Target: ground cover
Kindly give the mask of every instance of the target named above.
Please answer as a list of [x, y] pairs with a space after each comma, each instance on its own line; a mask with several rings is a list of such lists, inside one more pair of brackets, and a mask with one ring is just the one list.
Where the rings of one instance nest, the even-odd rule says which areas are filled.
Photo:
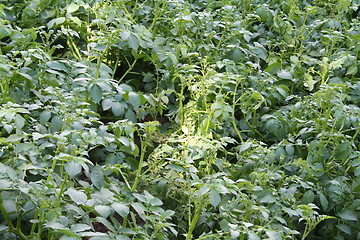
[[250, 239], [360, 239], [360, 153], [359, 149], [360, 113], [359, 52], [360, 0], [269, 1], [247, 0], [196, 1], [186, 0], [0, 0], [0, 239], [59, 239], [63, 240], [102, 239]]

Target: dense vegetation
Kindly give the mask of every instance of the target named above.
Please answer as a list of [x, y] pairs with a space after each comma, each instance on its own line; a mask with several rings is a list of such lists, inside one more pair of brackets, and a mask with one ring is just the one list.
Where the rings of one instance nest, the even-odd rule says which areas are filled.
[[122, 240], [167, 239], [360, 239], [360, 98], [359, 65], [360, 35], [360, 0], [218, 0], [0, 0], [0, 239]]

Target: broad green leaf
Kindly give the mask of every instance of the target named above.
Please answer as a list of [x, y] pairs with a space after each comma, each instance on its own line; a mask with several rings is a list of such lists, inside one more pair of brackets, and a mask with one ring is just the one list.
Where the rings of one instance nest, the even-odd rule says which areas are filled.
[[127, 110], [125, 114], [125, 118], [130, 121], [134, 123], [137, 122], [137, 118], [134, 112], [135, 111], [130, 110], [132, 109], [127, 109]]
[[276, 202], [276, 198], [272, 193], [270, 190], [265, 190], [267, 191], [262, 191], [257, 194], [258, 198], [261, 203], [272, 203]]
[[319, 197], [321, 205], [324, 211], [325, 210], [328, 208], [328, 201], [326, 197], [323, 193], [320, 193]]
[[358, 220], [357, 218], [357, 214], [352, 210], [348, 208], [347, 208], [342, 211], [338, 213], [338, 216], [343, 219], [346, 220], [352, 221], [356, 221]]
[[11, 134], [14, 128], [13, 125], [7, 124], [3, 126], [7, 133], [10, 134]]
[[123, 145], [128, 146], [130, 145], [130, 140], [129, 142], [128, 138], [121, 136], [123, 137], [119, 137], [118, 139]]
[[47, 27], [50, 29], [54, 27], [55, 26], [57, 26], [63, 24], [66, 20], [66, 18], [64, 17], [58, 17], [60, 18], [56, 18], [51, 20], [47, 23]]
[[266, 230], [266, 235], [270, 238], [268, 239], [275, 240], [282, 240], [283, 238], [279, 232], [271, 230]]
[[62, 63], [57, 61], [52, 61], [45, 64], [51, 69], [58, 70], [66, 72], [68, 71], [67, 66], [66, 68], [65, 64]]
[[70, 231], [77, 232], [83, 232], [87, 230], [90, 230], [92, 227], [90, 225], [86, 224], [76, 224], [72, 225], [70, 229], [72, 230]]
[[33, 80], [32, 76], [29, 75], [25, 73], [18, 72], [19, 75], [28, 80], [33, 81]]
[[104, 99], [102, 102], [102, 107], [104, 111], [105, 109], [105, 111], [110, 109], [113, 105], [113, 99]]
[[255, 233], [249, 233], [249, 238], [247, 239], [252, 240], [261, 240], [259, 236]]
[[148, 202], [145, 196], [141, 194], [136, 193], [132, 193], [134, 194], [132, 195], [140, 201], [146, 203]]
[[184, 172], [186, 171], [184, 167], [177, 164], [168, 164], [166, 167], [166, 168], [180, 172]]
[[163, 205], [163, 202], [159, 199], [155, 197], [151, 199], [150, 200], [149, 202], [151, 206], [159, 206]]
[[39, 119], [40, 123], [43, 125], [45, 125], [49, 120], [51, 116], [51, 112], [47, 110], [45, 110], [40, 114]]
[[351, 235], [352, 232], [350, 227], [348, 225], [344, 224], [338, 224], [335, 226], [345, 233], [349, 235]]
[[275, 74], [279, 72], [281, 68], [281, 63], [276, 62], [274, 63], [273, 63], [267, 67], [264, 71], [269, 73], [271, 74]]
[[99, 103], [101, 100], [103, 96], [103, 92], [101, 88], [97, 85], [95, 84], [91, 87], [90, 92], [91, 99], [96, 103]]
[[123, 218], [125, 218], [129, 213], [129, 208], [128, 206], [124, 204], [119, 202], [116, 202], [111, 205], [111, 207]]
[[12, 31], [12, 30], [7, 27], [3, 25], [1, 26], [0, 27], [0, 39], [4, 38], [5, 37], [10, 36], [10, 35]]
[[16, 142], [21, 140], [21, 138], [22, 140], [24, 136], [21, 134], [12, 134], [14, 135], [10, 135], [6, 140], [8, 142]]
[[302, 203], [304, 204], [308, 204], [313, 202], [315, 198], [315, 195], [313, 191], [309, 190], [305, 192], [301, 200]]
[[251, 51], [258, 57], [263, 60], [266, 60], [267, 56], [267, 51], [265, 49], [260, 43], [256, 42], [254, 43], [255, 47], [252, 47]]
[[124, 104], [123, 104], [120, 102], [113, 102], [112, 105], [111, 109], [115, 117], [118, 117], [123, 115], [125, 111]]
[[277, 73], [277, 75], [278, 77], [283, 79], [287, 79], [291, 80], [293, 78], [291, 73], [285, 70], [283, 70]]
[[138, 110], [141, 104], [141, 100], [139, 94], [138, 94], [135, 92], [130, 92], [128, 93], [129, 101], [134, 108], [136, 112]]
[[74, 161], [70, 161], [65, 164], [65, 169], [68, 174], [70, 178], [74, 178], [75, 176], [81, 172], [82, 168], [80, 163]]
[[62, 121], [60, 117], [58, 116], [54, 116], [51, 121], [50, 131], [53, 133], [58, 132], [60, 132], [62, 129]]
[[67, 13], [70, 14], [77, 11], [79, 9], [79, 5], [78, 5], [74, 3], [70, 3], [66, 8]]
[[358, 72], [358, 68], [357, 65], [352, 65], [347, 69], [346, 76], [350, 75], [354, 75]]
[[120, 34], [120, 36], [123, 41], [127, 41], [131, 35], [132, 34], [128, 31], [122, 31]]
[[237, 48], [233, 50], [232, 53], [231, 57], [233, 61], [238, 62], [239, 62], [243, 59], [244, 55], [242, 51], [238, 48]]
[[82, 191], [79, 191], [73, 188], [69, 188], [65, 193], [76, 203], [80, 205], [85, 204], [87, 200], [88, 199], [86, 194]]
[[129, 47], [136, 51], [138, 50], [139, 46], [139, 40], [136, 35], [132, 34], [131, 34], [128, 39], [128, 41]]
[[348, 158], [351, 152], [351, 146], [349, 142], [344, 142], [340, 144], [336, 147], [336, 148], [334, 156], [336, 160], [344, 160]]
[[105, 205], [96, 205], [95, 208], [94, 208], [96, 212], [100, 214], [103, 218], [107, 218], [108, 217], [113, 213], [113, 209], [109, 206]]
[[94, 166], [91, 172], [90, 177], [91, 181], [96, 188], [100, 189], [104, 186], [105, 182], [103, 170], [100, 165], [95, 165], [97, 166]]
[[209, 194], [209, 198], [210, 202], [215, 209], [219, 204], [221, 202], [221, 198], [219, 193], [216, 189], [212, 189]]
[[20, 114], [16, 114], [15, 119], [15, 125], [18, 130], [21, 130], [24, 126], [26, 121]]
[[31, 143], [19, 143], [17, 144], [16, 145], [14, 151], [15, 153], [28, 152], [31, 148], [35, 148], [35, 145]]
[[11, 187], [12, 185], [12, 181], [5, 179], [0, 179], [0, 190], [2, 189], [6, 189]]
[[45, 224], [46, 226], [52, 228], [52, 229], [61, 230], [59, 229], [64, 230], [68, 230], [68, 228], [61, 223], [59, 222], [50, 222]]
[[83, 25], [82, 24], [82, 21], [77, 17], [71, 17], [67, 18], [69, 19], [73, 22], [79, 26]]
[[293, 156], [295, 151], [295, 149], [293, 145], [292, 144], [288, 144], [285, 146], [285, 150], [288, 155]]
[[146, 208], [142, 203], [136, 202], [134, 203], [131, 204], [131, 205], [139, 215], [141, 217], [143, 217], [145, 213], [146, 209]]

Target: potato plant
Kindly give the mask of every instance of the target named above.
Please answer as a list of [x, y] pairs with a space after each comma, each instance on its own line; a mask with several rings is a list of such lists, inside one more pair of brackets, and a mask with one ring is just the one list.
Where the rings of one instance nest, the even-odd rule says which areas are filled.
[[42, 240], [136, 240], [197, 239], [205, 240], [228, 239], [251, 240], [360, 239], [360, 107], [359, 60], [360, 22], [360, 0], [267, 1], [253, 0], [112, 0], [0, 0], [0, 239]]

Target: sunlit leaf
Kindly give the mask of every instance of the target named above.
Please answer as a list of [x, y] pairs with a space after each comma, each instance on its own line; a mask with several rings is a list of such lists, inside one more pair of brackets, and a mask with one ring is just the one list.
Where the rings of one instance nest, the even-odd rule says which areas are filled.
[[69, 195], [72, 200], [76, 203], [82, 205], [80, 204], [84, 204], [87, 200], [88, 199], [86, 194], [84, 192], [76, 190], [73, 188], [69, 188], [65, 193]]

